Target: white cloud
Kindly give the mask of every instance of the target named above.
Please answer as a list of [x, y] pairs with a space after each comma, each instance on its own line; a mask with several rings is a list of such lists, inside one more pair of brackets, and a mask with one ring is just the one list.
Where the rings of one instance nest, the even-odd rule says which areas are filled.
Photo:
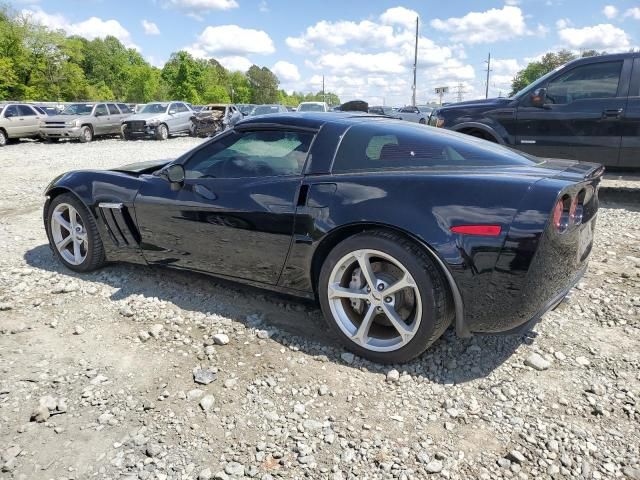
[[224, 57], [216, 58], [225, 68], [231, 71], [237, 71], [246, 72], [253, 64], [250, 60], [245, 57], [241, 56], [226, 56]]
[[[260, 30], [248, 29], [243, 28], [236, 25], [222, 25], [220, 26], [209, 26], [205, 28], [198, 38], [196, 42], [187, 48], [192, 54], [200, 57], [216, 55], [232, 57], [250, 54], [270, 54], [276, 51], [271, 37], [265, 32]], [[197, 55], [193, 52], [199, 52]]]
[[616, 17], [618, 14], [618, 10], [615, 6], [611, 5], [607, 5], [603, 8], [602, 12], [608, 19], [612, 19]]
[[572, 24], [570, 19], [562, 18], [558, 20], [557, 20], [555, 24], [557, 29], [563, 29], [568, 27]]
[[90, 40], [112, 36], [118, 39], [128, 48], [133, 48], [137, 50], [142, 50], [132, 40], [131, 35], [118, 21], [113, 19], [105, 20], [95, 16], [83, 21], [75, 23], [71, 23], [62, 14], [50, 14], [44, 11], [41, 8], [37, 7], [33, 10], [26, 9], [22, 10], [22, 14], [29, 17], [35, 22], [52, 29], [60, 30], [64, 30], [67, 34], [80, 36]]
[[398, 7], [389, 8], [384, 13], [380, 15], [380, 22], [386, 25], [397, 25], [409, 28], [414, 28], [415, 26], [416, 19], [420, 15], [414, 10], [408, 9], [399, 5]]
[[569, 47], [577, 49], [591, 49], [612, 51], [629, 49], [631, 45], [629, 35], [623, 30], [610, 24], [599, 24], [582, 28], [565, 28], [558, 31], [559, 36]]
[[368, 20], [364, 20], [360, 22], [346, 21], [331, 22], [323, 20], [307, 28], [305, 33], [297, 37], [287, 37], [286, 44], [295, 51], [305, 52], [316, 47], [339, 47], [347, 45], [351, 48], [359, 47], [374, 48], [395, 45], [397, 38], [391, 25], [381, 25]]
[[315, 68], [324, 70], [328, 69], [334, 72], [343, 72], [347, 74], [356, 73], [400, 73], [406, 70], [403, 64], [402, 58], [394, 52], [368, 53], [351, 52], [344, 53], [329, 53], [321, 55], [317, 60], [315, 64]]
[[259, 4], [259, 11], [265, 13], [270, 11], [268, 4], [266, 0], [261, 0]]
[[462, 17], [453, 17], [445, 20], [435, 19], [431, 21], [431, 26], [438, 30], [449, 33], [454, 41], [473, 44], [494, 42], [508, 39], [527, 34], [527, 29], [522, 11], [519, 7], [506, 5], [501, 9], [494, 8], [484, 12], [471, 12]]
[[284, 61], [277, 61], [271, 69], [283, 83], [294, 82], [299, 81], [301, 77], [297, 66], [291, 63]]
[[184, 11], [200, 20], [200, 13], [218, 10], [230, 10], [239, 6], [236, 0], [165, 0], [164, 7], [174, 7]]
[[625, 12], [624, 16], [633, 18], [637, 20], [640, 20], [640, 7], [632, 7], [634, 8], [630, 8]]
[[154, 22], [148, 21], [144, 18], [141, 23], [142, 23], [143, 28], [146, 35], [159, 35], [160, 31], [156, 24]]

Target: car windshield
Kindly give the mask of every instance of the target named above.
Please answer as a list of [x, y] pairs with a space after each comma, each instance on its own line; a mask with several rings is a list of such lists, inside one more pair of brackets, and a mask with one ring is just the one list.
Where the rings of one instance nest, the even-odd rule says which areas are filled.
[[261, 115], [272, 113], [277, 113], [280, 111], [278, 106], [276, 105], [261, 105], [263, 106], [258, 106], [253, 109], [251, 113], [252, 116]]
[[139, 113], [165, 113], [167, 109], [169, 104], [163, 103], [151, 103], [153, 104], [148, 104], [143, 107], [140, 111]]
[[250, 113], [253, 107], [253, 105], [252, 105], [246, 104], [248, 105], [238, 105], [238, 109], [242, 114], [246, 114], [245, 115]]
[[325, 107], [321, 104], [305, 103], [307, 104], [300, 104], [298, 108], [298, 111], [303, 112], [319, 112], [317, 111], [323, 112]]
[[66, 106], [60, 114], [63, 115], [91, 115], [94, 105], [95, 104], [71, 104]]

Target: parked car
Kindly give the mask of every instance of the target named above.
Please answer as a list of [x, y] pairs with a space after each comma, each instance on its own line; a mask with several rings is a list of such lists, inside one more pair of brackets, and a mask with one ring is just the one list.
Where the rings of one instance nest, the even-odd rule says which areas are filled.
[[388, 116], [394, 118], [399, 118], [395, 111], [392, 107], [384, 106], [373, 106], [369, 107], [368, 112], [371, 114]]
[[457, 131], [514, 148], [533, 155], [599, 162], [608, 166], [640, 168], [640, 52], [582, 58], [568, 63], [542, 77], [510, 98], [499, 98], [463, 102], [437, 109], [429, 120], [431, 125]]
[[303, 102], [298, 105], [297, 112], [329, 112], [330, 109], [326, 102]]
[[369, 106], [367, 102], [360, 100], [353, 100], [344, 103], [333, 108], [333, 111], [342, 112], [363, 112], [367, 113], [369, 109]]
[[0, 105], [0, 148], [11, 142], [21, 138], [39, 138], [39, 122], [45, 115], [41, 114], [30, 105], [22, 103], [6, 103]]
[[122, 103], [118, 103], [117, 105], [123, 114], [127, 114], [131, 115], [135, 113], [134, 106], [136, 105]]
[[256, 105], [252, 104], [237, 104], [237, 107], [240, 112], [243, 116], [248, 116], [252, 110]]
[[151, 137], [157, 140], [166, 140], [169, 136], [184, 133], [192, 133], [193, 127], [191, 118], [194, 113], [186, 103], [177, 101], [171, 102], [155, 102], [147, 104], [137, 113], [129, 117], [122, 121], [121, 130], [123, 138], [126, 140], [145, 137]]
[[40, 137], [50, 141], [57, 141], [64, 138], [78, 140], [83, 143], [90, 142], [97, 136], [118, 135], [120, 132], [120, 123], [129, 113], [122, 113], [115, 103], [100, 102], [98, 103], [75, 103], [67, 105], [60, 114], [44, 118], [40, 123]]
[[233, 127], [238, 121], [242, 120], [243, 116], [235, 105], [225, 104], [211, 104], [202, 107], [201, 111], [195, 113], [191, 118], [193, 126], [193, 135], [200, 137], [213, 136], [228, 128]]
[[401, 108], [396, 112], [395, 116], [398, 118], [406, 121], [415, 122], [422, 124], [427, 124], [429, 120], [431, 113], [433, 109], [430, 107], [422, 105], [416, 106], [406, 106]]
[[297, 107], [289, 106], [286, 107], [286, 108], [288, 112], [295, 112], [297, 111]]
[[249, 116], [253, 116], [269, 114], [274, 113], [284, 113], [288, 112], [287, 108], [281, 105], [275, 104], [271, 104], [269, 105], [257, 105], [253, 108], [249, 114]]
[[112, 260], [193, 270], [300, 296], [318, 299], [327, 322], [338, 338], [356, 354], [377, 362], [404, 362], [420, 354], [452, 324], [461, 337], [476, 333], [517, 332], [529, 327], [562, 299], [586, 271], [598, 207], [598, 189], [603, 169], [600, 165], [537, 158], [461, 134], [363, 114], [316, 113], [302, 116], [285, 114], [251, 117], [172, 161], [146, 162], [103, 171], [76, 171], [57, 177], [48, 187], [44, 211], [45, 227], [52, 250], [62, 264], [80, 273], [93, 270]]

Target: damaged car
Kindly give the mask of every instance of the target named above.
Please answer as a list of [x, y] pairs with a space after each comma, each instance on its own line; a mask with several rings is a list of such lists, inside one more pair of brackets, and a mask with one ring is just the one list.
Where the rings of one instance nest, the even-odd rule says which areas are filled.
[[205, 106], [191, 117], [191, 121], [193, 125], [193, 136], [206, 137], [217, 135], [216, 134], [234, 126], [239, 121], [243, 119], [243, 115], [235, 105], [227, 104], [211, 104]]

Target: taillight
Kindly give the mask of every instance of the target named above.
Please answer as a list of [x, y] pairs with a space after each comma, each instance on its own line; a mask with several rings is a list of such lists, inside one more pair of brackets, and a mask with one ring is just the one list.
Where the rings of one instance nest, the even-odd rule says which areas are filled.
[[567, 230], [569, 226], [570, 211], [570, 197], [565, 196], [558, 200], [558, 201], [554, 208], [553, 213], [553, 224], [555, 228], [559, 233], [563, 233]]
[[578, 225], [582, 223], [583, 216], [584, 212], [583, 204], [586, 191], [583, 190], [573, 199], [570, 210], [569, 217], [571, 224]]

